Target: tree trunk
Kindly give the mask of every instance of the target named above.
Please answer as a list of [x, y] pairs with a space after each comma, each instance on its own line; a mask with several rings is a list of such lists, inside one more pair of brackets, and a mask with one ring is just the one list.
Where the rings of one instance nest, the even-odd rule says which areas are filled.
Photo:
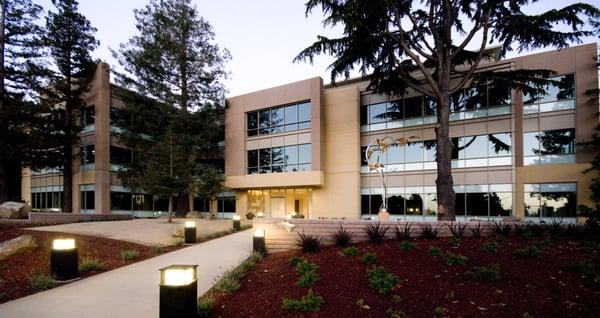
[[176, 211], [178, 215], [185, 217], [190, 210], [189, 197], [189, 193], [185, 192], [179, 194], [178, 201], [177, 209]]
[[173, 194], [169, 194], [168, 201], [168, 223], [172, 223], [172, 219], [173, 203]]
[[0, 160], [0, 203], [2, 203], [8, 200], [8, 178], [7, 174], [6, 165], [3, 161]]
[[436, 182], [438, 211], [438, 221], [455, 221], [455, 194], [453, 188], [453, 180], [451, 170], [451, 159], [453, 146], [449, 137], [449, 112], [450, 100], [449, 95], [445, 93], [442, 100], [438, 101], [438, 116], [437, 114], [438, 123], [435, 130], [436, 134], [437, 148], [436, 160], [437, 166], [437, 176]]
[[[4, 116], [3, 112], [5, 97], [4, 99], [5, 91], [4, 89], [5, 83], [4, 79], [5, 75], [4, 69], [5, 51], [5, 27], [6, 15], [5, 13], [7, 5], [7, 1], [5, 0], [1, 2], [0, 23], [0, 117]], [[0, 158], [0, 204], [8, 200], [8, 188], [7, 165], [5, 161], [1, 160], [6, 158]], [[3, 119], [0, 119], [0, 129], [4, 130], [7, 123], [5, 123]], [[7, 146], [4, 144], [0, 146], [0, 155], [4, 155], [6, 153], [3, 148]], [[0, 136], [0, 139], [6, 138], [6, 136]]]
[[73, 204], [72, 200], [73, 196], [72, 182], [73, 177], [72, 170], [73, 159], [72, 156], [73, 149], [72, 144], [69, 143], [64, 145], [64, 151], [65, 161], [63, 167], [63, 201], [62, 212], [71, 213], [73, 212]]

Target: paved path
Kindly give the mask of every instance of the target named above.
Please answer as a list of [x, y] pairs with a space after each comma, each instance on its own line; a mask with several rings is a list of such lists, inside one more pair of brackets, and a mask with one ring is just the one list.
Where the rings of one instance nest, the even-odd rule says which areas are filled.
[[216, 277], [228, 269], [236, 266], [252, 252], [252, 230], [241, 232], [182, 249], [131, 265], [84, 279], [50, 290], [12, 301], [0, 305], [0, 318], [38, 317], [51, 318], [75, 317], [80, 318], [147, 318], [158, 317], [159, 309], [159, 268], [174, 264], [198, 264], [198, 295], [202, 295], [211, 288]]

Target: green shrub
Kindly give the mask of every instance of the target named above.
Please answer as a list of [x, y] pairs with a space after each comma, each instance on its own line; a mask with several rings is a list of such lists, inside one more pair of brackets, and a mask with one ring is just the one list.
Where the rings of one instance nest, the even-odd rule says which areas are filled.
[[446, 252], [444, 256], [448, 265], [465, 265], [468, 260], [468, 257], [462, 255], [456, 254], [450, 252]]
[[238, 290], [241, 286], [241, 281], [249, 269], [250, 269], [256, 265], [256, 263], [262, 259], [262, 255], [258, 252], [254, 252], [250, 257], [237, 267], [227, 271], [217, 278], [213, 288], [225, 294], [230, 294]]
[[501, 276], [499, 264], [495, 264], [488, 267], [484, 266], [477, 267], [473, 267], [473, 269], [467, 273], [468, 277], [475, 281], [486, 282], [492, 282], [500, 280]]
[[337, 231], [333, 233], [331, 233], [331, 236], [337, 246], [344, 247], [348, 245], [352, 241], [352, 237], [353, 237], [352, 233], [347, 230], [340, 225], [339, 229], [335, 230]]
[[395, 230], [396, 238], [400, 241], [406, 241], [410, 239], [411, 238], [412, 230], [412, 223], [410, 222], [406, 222], [402, 228], [396, 227], [395, 226]]
[[180, 246], [184, 246], [185, 243], [184, 240], [185, 239], [177, 238], [173, 240], [173, 246], [180, 247]]
[[152, 252], [155, 253], [163, 253], [164, 251], [164, 247], [162, 245], [158, 244], [155, 244], [150, 247]]
[[102, 271], [104, 268], [104, 263], [98, 259], [90, 257], [86, 257], [81, 260], [81, 261], [79, 265], [79, 272], [87, 272]]
[[318, 265], [314, 263], [309, 262], [305, 260], [301, 262], [299, 262], [296, 266], [296, 273], [300, 276], [302, 276], [310, 272], [316, 272], [318, 268]]
[[595, 272], [595, 267], [593, 263], [588, 260], [580, 260], [579, 262], [572, 264], [568, 265], [566, 268], [568, 271], [577, 273], [583, 275], [588, 276], [592, 276]]
[[483, 230], [481, 224], [481, 222], [477, 222], [477, 225], [470, 227], [471, 237], [478, 238], [479, 238], [482, 236]]
[[375, 254], [373, 253], [368, 252], [364, 254], [363, 255], [360, 259], [360, 262], [366, 264], [373, 264], [377, 262], [377, 258]]
[[319, 277], [316, 271], [311, 271], [313, 272], [308, 272], [299, 277], [296, 283], [297, 286], [302, 287], [308, 287], [315, 284], [319, 279]]
[[421, 238], [428, 240], [433, 240], [437, 238], [439, 233], [439, 228], [436, 226], [429, 224], [425, 224], [427, 225], [422, 226], [420, 230], [420, 234]]
[[211, 316], [211, 312], [213, 307], [214, 301], [212, 298], [208, 297], [204, 298], [202, 298], [198, 301], [197, 306], [197, 317], [200, 318], [208, 318]]
[[481, 250], [487, 252], [495, 252], [497, 251], [499, 247], [499, 243], [497, 241], [493, 240], [491, 240], [484, 242], [481, 246]]
[[452, 246], [459, 246], [461, 242], [461, 238], [456, 236], [452, 236], [448, 241], [448, 243]]
[[303, 252], [318, 252], [321, 248], [321, 242], [320, 238], [310, 234], [300, 233], [298, 233], [298, 238], [296, 242], [296, 246], [300, 247]]
[[388, 310], [386, 312], [387, 316], [391, 318], [407, 318], [408, 316], [406, 313], [400, 310], [392, 309], [393, 308], [388, 308]]
[[399, 282], [399, 278], [395, 274], [387, 272], [387, 270], [383, 267], [376, 266], [371, 269], [367, 270], [367, 275], [370, 286], [376, 291], [380, 294], [384, 295], [389, 293]]
[[444, 315], [446, 313], [447, 309], [444, 307], [440, 306], [436, 306], [433, 310], [435, 315]]
[[417, 249], [416, 248], [416, 244], [412, 242], [408, 241], [401, 241], [399, 245], [400, 250], [406, 251], [411, 250]]
[[287, 298], [284, 297], [282, 300], [282, 309], [287, 310], [291, 310], [307, 312], [314, 312], [318, 311], [325, 301], [321, 296], [314, 294], [311, 288], [306, 295], [299, 299]]
[[540, 256], [541, 249], [538, 247], [534, 245], [529, 245], [524, 248], [518, 249], [515, 251], [514, 255], [519, 258], [539, 258]]
[[540, 237], [544, 235], [546, 233], [546, 229], [545, 225], [537, 223], [530, 223], [528, 224], [527, 225], [527, 229], [532, 235], [536, 237]]
[[389, 229], [389, 228], [381, 226], [382, 225], [378, 222], [374, 224], [369, 224], [365, 227], [364, 231], [366, 234], [369, 242], [377, 244], [382, 242], [384, 239], [386, 234]]
[[511, 225], [512, 224], [495, 221], [491, 223], [491, 231], [498, 237], [508, 237], [511, 231]]
[[57, 283], [53, 276], [44, 274], [40, 271], [35, 271], [28, 277], [29, 281], [29, 284], [32, 289], [36, 291], [41, 291], [53, 288], [57, 285]]
[[351, 247], [349, 247], [342, 249], [341, 254], [344, 256], [357, 256], [359, 253], [360, 252], [358, 248], [353, 246]]
[[306, 259], [301, 257], [295, 256], [291, 258], [290, 258], [288, 262], [291, 265], [295, 267], [298, 263], [306, 261]]
[[440, 248], [434, 246], [430, 246], [429, 249], [429, 255], [432, 256], [436, 257], [443, 256], [444, 254]]
[[456, 223], [452, 222], [450, 224], [446, 224], [446, 225], [454, 238], [462, 238], [464, 235], [466, 228], [468, 224], [466, 223], [461, 224], [460, 221]]
[[528, 229], [527, 225], [523, 224], [522, 225], [516, 224], [514, 227], [514, 231], [517, 238], [517, 239], [522, 241], [529, 240], [532, 236], [531, 232]]
[[134, 260], [138, 258], [139, 256], [139, 252], [136, 250], [121, 250], [120, 255], [122, 260]]

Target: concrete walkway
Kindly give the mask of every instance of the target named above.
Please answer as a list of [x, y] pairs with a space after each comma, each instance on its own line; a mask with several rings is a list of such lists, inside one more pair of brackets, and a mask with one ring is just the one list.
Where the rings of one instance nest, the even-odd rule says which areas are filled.
[[241, 232], [182, 249], [147, 260], [46, 291], [9, 302], [0, 305], [0, 317], [5, 318], [33, 317], [56, 318], [72, 317], [109, 318], [159, 317], [159, 268], [174, 264], [198, 264], [198, 295], [200, 296], [211, 288], [215, 279], [225, 271], [240, 264], [252, 252], [252, 230]]

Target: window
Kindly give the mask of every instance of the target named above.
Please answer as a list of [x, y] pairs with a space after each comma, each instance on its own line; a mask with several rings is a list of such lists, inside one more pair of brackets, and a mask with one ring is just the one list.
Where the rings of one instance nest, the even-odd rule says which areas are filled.
[[250, 137], [260, 135], [265, 135], [283, 132], [307, 129], [311, 127], [311, 102], [304, 102], [285, 106], [280, 106], [249, 112], [246, 115], [247, 136]]
[[81, 118], [81, 123], [83, 127], [94, 125], [95, 123], [95, 105], [85, 107], [82, 113]]
[[95, 162], [95, 146], [93, 145], [86, 145], [88, 146], [81, 147], [81, 169], [79, 170], [93, 170], [93, 165]]
[[194, 197], [193, 202], [193, 210], [199, 212], [210, 212], [210, 199], [197, 197]]
[[256, 150], [247, 150], [247, 174], [264, 173], [292, 172], [301, 171], [309, 171], [311, 168], [311, 144], [302, 144], [298, 145], [293, 145], [282, 147], [265, 148]]
[[576, 196], [576, 183], [546, 183], [544, 184], [524, 184], [524, 191], [525, 217], [532, 217], [557, 218], [568, 217], [576, 217], [576, 207], [577, 203]]
[[81, 203], [80, 209], [85, 210], [94, 210], [95, 208], [95, 191], [91, 190], [93, 191], [81, 191], [80, 195], [80, 199]]
[[132, 208], [132, 197], [131, 193], [125, 192], [110, 192], [111, 211], [112, 210], [130, 211]]
[[110, 163], [112, 164], [119, 165], [123, 165], [130, 164], [132, 160], [132, 153], [130, 149], [122, 148], [120, 147], [110, 146]]
[[236, 211], [236, 204], [235, 206], [236, 198], [233, 196], [229, 196], [225, 197], [222, 197], [218, 198], [217, 203], [217, 211], [220, 213], [235, 213]]
[[37, 210], [62, 210], [62, 205], [63, 195], [62, 186], [51, 186], [47, 187], [35, 187], [31, 188], [31, 205], [32, 209]]
[[568, 109], [572, 109], [576, 106], [574, 102], [575, 96], [575, 81], [573, 73], [566, 75], [548, 78], [551, 82], [543, 87], [544, 93], [532, 94], [523, 94], [524, 108], [524, 113], [526, 114], [531, 113], [544, 112]]
[[524, 165], [550, 164], [563, 163], [571, 163], [575, 162], [575, 129], [562, 129], [560, 130], [553, 130], [537, 132], [530, 132], [524, 133], [523, 143]]
[[110, 126], [113, 128], [121, 128], [130, 126], [131, 121], [130, 120], [130, 116], [128, 112], [126, 110], [114, 107], [110, 107], [110, 115], [109, 113], [110, 121]]
[[149, 194], [135, 194], [132, 196], [133, 206], [133, 210], [138, 211], [152, 211], [153, 209], [153, 196]]

